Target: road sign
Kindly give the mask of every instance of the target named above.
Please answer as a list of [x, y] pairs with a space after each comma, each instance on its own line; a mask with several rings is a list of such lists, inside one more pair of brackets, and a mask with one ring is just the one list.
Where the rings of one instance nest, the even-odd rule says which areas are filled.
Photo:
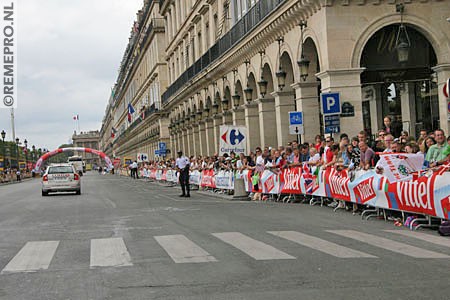
[[303, 116], [302, 112], [294, 111], [293, 112], [289, 112], [289, 125], [303, 125]]
[[155, 149], [154, 151], [154, 155], [156, 156], [160, 156], [160, 150], [159, 149]]
[[159, 142], [159, 150], [164, 150], [165, 152], [166, 148], [166, 143], [164, 142]]
[[137, 156], [137, 162], [146, 162], [148, 161], [148, 157], [147, 153], [138, 153]]
[[447, 80], [443, 87], [443, 93], [446, 98], [449, 98], [450, 94], [450, 78], [448, 79]]
[[447, 102], [447, 106], [448, 112], [447, 110], [448, 117], [449, 122], [450, 120], [450, 100], [448, 100]]
[[325, 93], [321, 94], [321, 107], [323, 115], [341, 114], [340, 98], [340, 94], [338, 93]]
[[303, 125], [289, 125], [289, 134], [294, 135], [304, 134], [304, 130]]
[[340, 132], [340, 116], [338, 115], [324, 115], [324, 119], [325, 133], [335, 133]]

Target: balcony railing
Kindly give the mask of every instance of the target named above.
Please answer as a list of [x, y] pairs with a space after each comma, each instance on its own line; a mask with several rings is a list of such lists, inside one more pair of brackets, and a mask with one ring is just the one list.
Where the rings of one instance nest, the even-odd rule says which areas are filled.
[[[249, 11], [246, 15], [245, 15], [221, 38], [201, 57], [175, 80], [162, 95], [162, 101], [163, 105], [168, 102], [171, 97], [179, 90], [187, 84], [191, 79], [232, 48], [274, 10], [287, 0], [260, 0]], [[163, 4], [165, 0], [160, 0], [160, 5]]]

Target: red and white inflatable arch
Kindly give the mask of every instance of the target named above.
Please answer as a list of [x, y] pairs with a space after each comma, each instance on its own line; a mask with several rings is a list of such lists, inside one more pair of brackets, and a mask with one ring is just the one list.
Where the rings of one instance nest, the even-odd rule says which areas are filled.
[[48, 152], [41, 156], [37, 162], [36, 161], [35, 170], [39, 171], [41, 166], [44, 161], [51, 157], [60, 153], [66, 152], [69, 151], [77, 151], [81, 152], [90, 153], [97, 155], [103, 159], [109, 168], [113, 168], [113, 165], [109, 157], [104, 153], [98, 150], [93, 149], [89, 148], [79, 147], [70, 147], [66, 148], [59, 148], [50, 152]]

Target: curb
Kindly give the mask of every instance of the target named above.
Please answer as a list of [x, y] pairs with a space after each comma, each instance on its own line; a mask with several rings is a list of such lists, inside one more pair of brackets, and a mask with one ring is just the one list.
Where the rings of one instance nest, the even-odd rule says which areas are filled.
[[20, 184], [22, 182], [32, 181], [34, 179], [30, 178], [27, 178], [20, 181], [21, 182], [15, 181], [13, 181], [0, 183], [0, 186], [16, 184]]

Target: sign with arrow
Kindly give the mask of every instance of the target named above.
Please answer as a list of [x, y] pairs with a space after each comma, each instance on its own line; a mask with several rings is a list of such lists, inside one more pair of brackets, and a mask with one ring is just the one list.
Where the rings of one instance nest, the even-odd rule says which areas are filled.
[[247, 142], [247, 128], [243, 126], [230, 126], [224, 125], [220, 127], [220, 144], [219, 155], [223, 155], [224, 153], [228, 153], [233, 152], [237, 154], [242, 153], [246, 154], [247, 152], [246, 146]]
[[303, 125], [289, 125], [289, 134], [292, 135], [299, 135], [304, 134], [304, 130]]

